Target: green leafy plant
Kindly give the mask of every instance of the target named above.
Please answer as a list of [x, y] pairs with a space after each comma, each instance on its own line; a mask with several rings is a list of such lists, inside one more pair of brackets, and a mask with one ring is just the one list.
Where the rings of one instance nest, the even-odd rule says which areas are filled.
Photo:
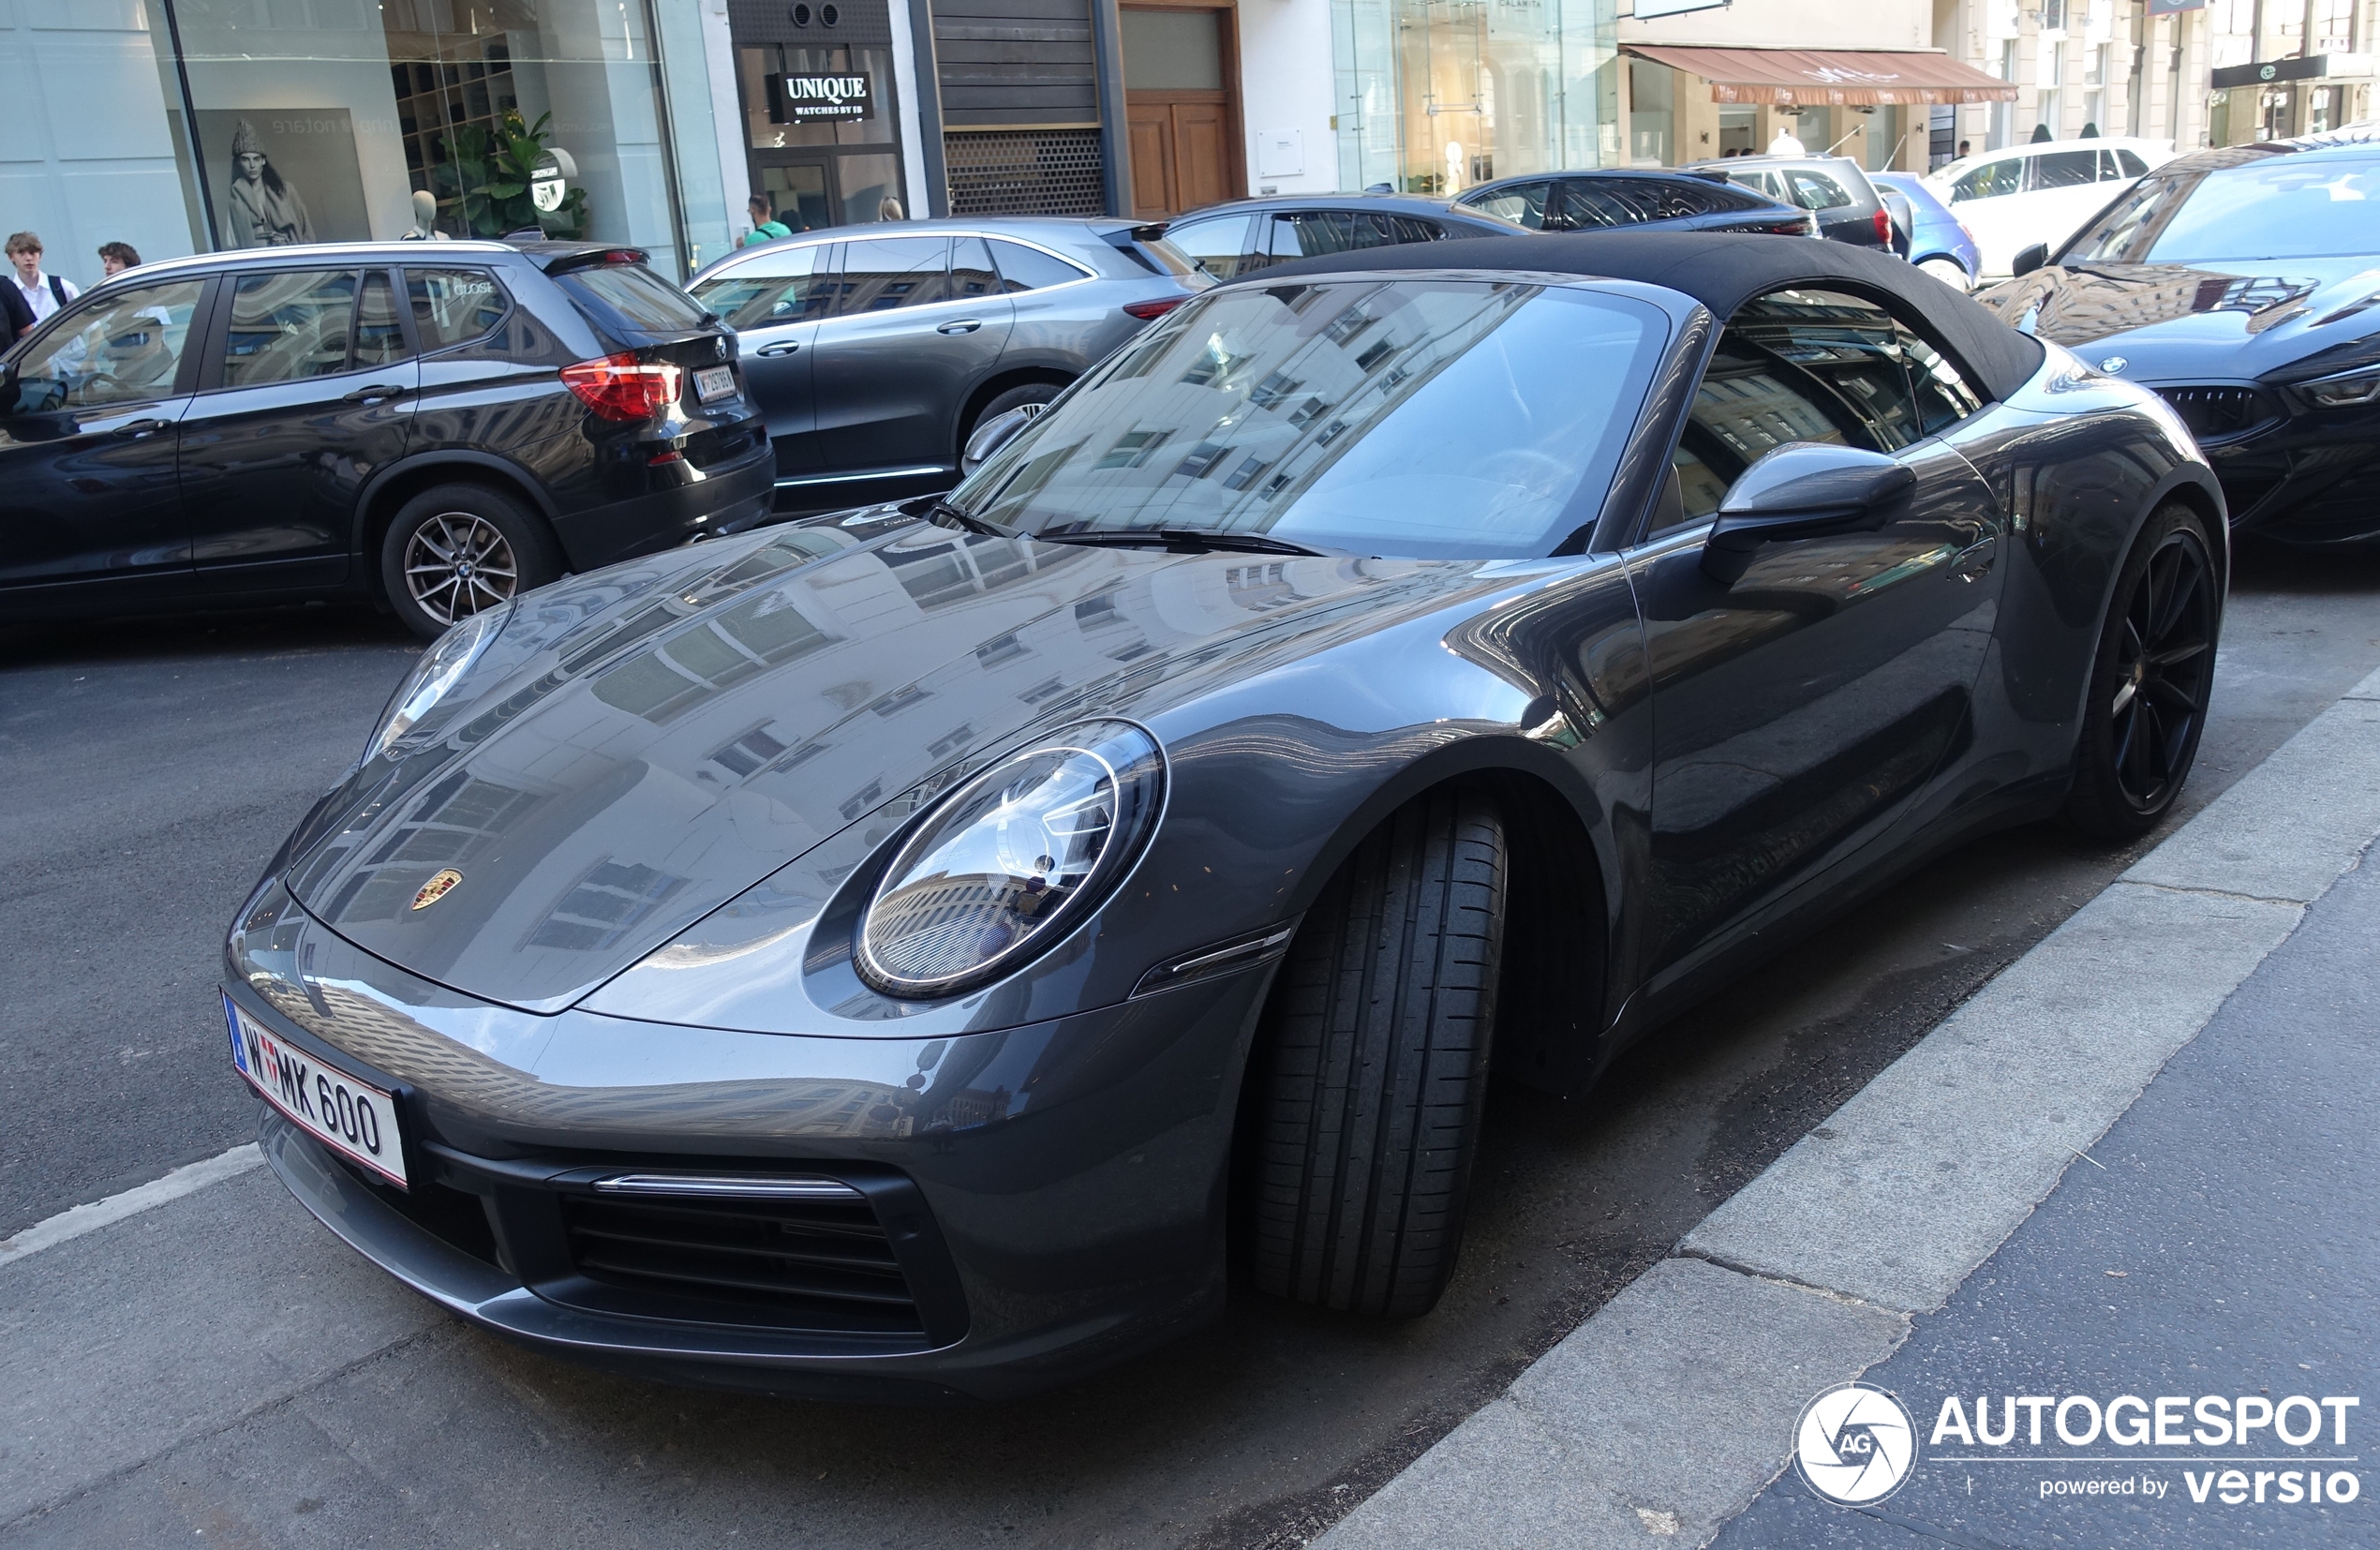
[[454, 135], [440, 137], [448, 159], [433, 170], [433, 192], [438, 196], [440, 212], [472, 236], [493, 237], [534, 225], [550, 237], [574, 239], [584, 235], [589, 220], [585, 189], [571, 187], [557, 212], [537, 211], [528, 188], [538, 162], [546, 151], [550, 112], [528, 127], [517, 112], [506, 111], [496, 134], [480, 125], [467, 126]]

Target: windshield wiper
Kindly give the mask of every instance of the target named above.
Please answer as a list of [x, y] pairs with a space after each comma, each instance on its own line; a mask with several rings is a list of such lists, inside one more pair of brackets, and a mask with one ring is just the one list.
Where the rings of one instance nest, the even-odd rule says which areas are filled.
[[974, 515], [943, 499], [937, 499], [928, 510], [926, 516], [941, 525], [959, 527], [969, 533], [1013, 539], [1017, 534]]
[[1143, 546], [1158, 543], [1168, 548], [1200, 551], [1223, 551], [1313, 557], [1324, 556], [1326, 551], [1263, 535], [1241, 532], [1220, 532], [1177, 528], [1159, 528], [1031, 534], [1042, 542], [1104, 546]]

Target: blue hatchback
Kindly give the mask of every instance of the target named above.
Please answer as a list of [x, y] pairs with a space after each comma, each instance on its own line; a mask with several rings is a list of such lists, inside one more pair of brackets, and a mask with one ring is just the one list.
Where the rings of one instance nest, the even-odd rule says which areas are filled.
[[1915, 173], [1874, 171], [1868, 174], [1873, 183], [1904, 195], [1914, 215], [1914, 231], [1911, 236], [1910, 261], [1961, 291], [1971, 291], [1980, 271], [1980, 253], [1973, 238], [1957, 217]]

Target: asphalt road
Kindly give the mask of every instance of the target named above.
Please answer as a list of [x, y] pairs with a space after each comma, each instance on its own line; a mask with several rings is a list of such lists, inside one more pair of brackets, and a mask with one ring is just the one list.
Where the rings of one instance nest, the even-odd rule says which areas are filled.
[[[2039, 828], [1980, 841], [1897, 888], [1649, 1040], [1588, 1100], [1568, 1105], [1517, 1090], [1493, 1095], [1465, 1263], [1447, 1300], [1431, 1319], [1397, 1326], [1339, 1319], [1244, 1295], [1212, 1330], [1080, 1387], [998, 1411], [902, 1411], [789, 1404], [657, 1388], [568, 1368], [458, 1328], [388, 1355], [344, 1453], [378, 1471], [498, 1496], [547, 1543], [726, 1543], [731, 1535], [832, 1544], [1288, 1545], [1334, 1518], [1487, 1397], [2008, 961], [2092, 895], [2132, 858]], [[413, 648], [372, 616], [312, 609], [233, 619], [0, 633], [0, 929], [33, 972], [0, 1014], [0, 1234], [221, 1150], [252, 1133], [251, 1108], [225, 1066], [214, 985], [220, 931], [279, 837], [351, 756]], [[2193, 812], [2380, 663], [2380, 561], [2242, 552], [2212, 715], [2185, 809]], [[594, 1526], [580, 1506], [600, 1497], [634, 1510]]]

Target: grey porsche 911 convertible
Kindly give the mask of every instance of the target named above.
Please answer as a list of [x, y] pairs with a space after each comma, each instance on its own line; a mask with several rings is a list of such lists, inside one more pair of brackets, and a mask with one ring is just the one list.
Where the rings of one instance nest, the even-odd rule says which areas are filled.
[[1067, 1379], [1213, 1318], [1232, 1284], [1361, 1315], [1425, 1314], [1453, 1274], [1489, 1073], [1576, 1092], [1633, 1039], [1843, 903], [1981, 830], [2060, 815], [2093, 835], [2136, 837], [2165, 814], [2191, 768], [2211, 683], [2227, 562], [2221, 491], [2173, 412], [1888, 257], [1784, 237], [1646, 233], [1487, 239], [1287, 263], [1195, 299], [1084, 376], [1045, 412], [984, 427], [974, 470], [945, 497], [821, 517], [647, 558], [548, 587], [466, 620], [424, 654], [344, 780], [297, 827], [231, 929], [224, 992], [233, 1063], [266, 1103], [261, 1145], [286, 1185], [352, 1247], [458, 1315], [537, 1347], [633, 1371], [790, 1394], [995, 1398]]

